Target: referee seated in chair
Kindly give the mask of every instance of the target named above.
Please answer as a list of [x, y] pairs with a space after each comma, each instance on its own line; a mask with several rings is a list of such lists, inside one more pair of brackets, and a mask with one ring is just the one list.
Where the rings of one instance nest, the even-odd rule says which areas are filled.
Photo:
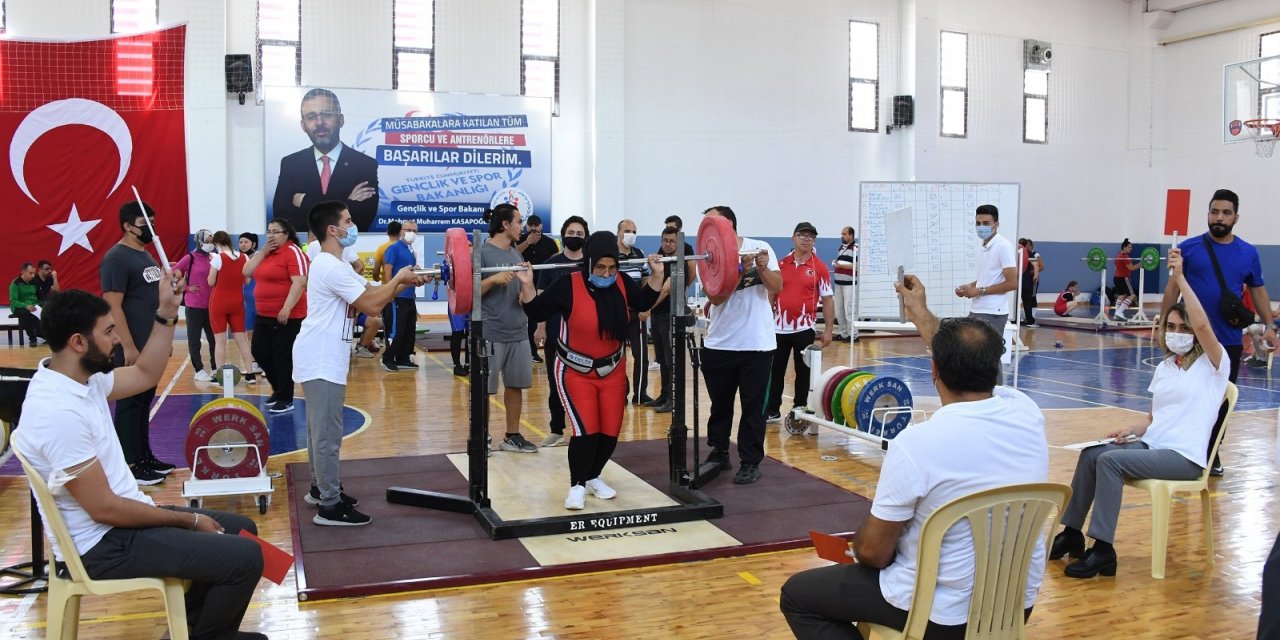
[[185, 602], [191, 639], [266, 640], [262, 634], [237, 631], [263, 571], [263, 556], [255, 541], [235, 534], [242, 530], [257, 533], [253, 521], [240, 515], [179, 507], [159, 508], [141, 491], [126, 462], [115, 432], [108, 401], [131, 396], [157, 385], [171, 354], [183, 286], [178, 276], [170, 275], [171, 280], [159, 287], [159, 303], [153, 333], [134, 365], [115, 368], [110, 354], [120, 341], [106, 300], [77, 289], [51, 295], [46, 304], [41, 325], [53, 355], [41, 361], [29, 387], [13, 446], [47, 482], [77, 548], [61, 550], [48, 531], [57, 559], [76, 552], [91, 578], [105, 580], [149, 577], [191, 580]]
[[[862, 622], [902, 629], [906, 622], [916, 577], [920, 535], [926, 519], [938, 508], [958, 498], [1005, 485], [1048, 481], [1048, 450], [1042, 412], [1032, 400], [1018, 390], [998, 385], [1003, 337], [985, 321], [970, 316], [939, 321], [927, 308], [923, 284], [913, 275], [907, 275], [904, 284], [894, 286], [904, 301], [906, 313], [932, 351], [932, 376], [943, 406], [928, 420], [912, 426], [895, 437], [885, 457], [870, 514], [855, 535], [852, 552], [855, 562], [811, 569], [792, 576], [781, 589], [780, 607], [796, 638], [861, 638], [855, 624]], [[975, 570], [972, 537], [968, 524], [962, 521], [947, 532], [941, 545], [937, 587], [925, 637], [931, 640], [965, 637]], [[1038, 537], [1022, 601], [1028, 616], [1044, 576], [1045, 552], [1043, 539]]]
[[[1117, 556], [1113, 546], [1125, 479], [1193, 480], [1200, 477], [1206, 467], [1211, 438], [1228, 383], [1230, 360], [1215, 334], [1202, 305], [1184, 275], [1181, 251], [1175, 247], [1169, 251], [1168, 262], [1173, 279], [1182, 293], [1184, 301], [1164, 310], [1161, 337], [1166, 356], [1158, 366], [1148, 390], [1152, 393], [1152, 407], [1141, 424], [1108, 434], [1115, 442], [1088, 448], [1081, 452], [1072, 481], [1072, 495], [1060, 518], [1065, 529], [1054, 538], [1049, 558], [1056, 560], [1068, 555], [1079, 559], [1065, 567], [1065, 575], [1075, 578], [1116, 575]], [[1085, 516], [1092, 510], [1088, 533], [1095, 543], [1086, 551], [1083, 531]]]

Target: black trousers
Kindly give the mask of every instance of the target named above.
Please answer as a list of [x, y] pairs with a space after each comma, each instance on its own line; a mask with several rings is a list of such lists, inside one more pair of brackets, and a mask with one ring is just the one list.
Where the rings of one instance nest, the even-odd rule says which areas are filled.
[[647, 374], [648, 359], [647, 348], [642, 324], [637, 320], [632, 320], [629, 326], [628, 342], [630, 347], [632, 366], [630, 382], [632, 402], [640, 402], [647, 393]]
[[1026, 322], [1034, 322], [1035, 317], [1034, 312], [1037, 306], [1035, 294], [1035, 283], [1032, 270], [1029, 268], [1023, 272], [1021, 282], [1021, 294], [1024, 317]]
[[740, 463], [744, 465], [758, 465], [764, 458], [765, 398], [772, 352], [768, 351], [730, 351], [703, 348], [701, 352], [702, 371], [711, 405], [707, 425], [708, 445], [714, 449], [728, 453], [733, 422], [735, 399], [740, 398], [742, 415], [739, 421], [737, 438]]
[[184, 307], [185, 313], [188, 351], [195, 371], [199, 372], [205, 369], [203, 365], [200, 337], [202, 333], [209, 348], [211, 370], [217, 370], [217, 364], [214, 360], [214, 338], [207, 308], [203, 309]]
[[248, 517], [222, 512], [172, 507], [165, 507], [172, 510], [196, 513], [215, 519], [226, 531], [222, 535], [172, 527], [111, 528], [95, 546], [81, 557], [88, 575], [94, 579], [128, 579], [142, 577], [171, 577], [192, 581], [185, 598], [191, 640], [233, 640], [261, 576], [263, 564], [262, 554], [256, 542], [237, 534], [242, 530], [257, 534], [256, 525]]
[[114, 425], [127, 463], [131, 465], [145, 459], [153, 458], [149, 438], [149, 415], [152, 402], [156, 394], [156, 387], [135, 395], [117, 400], [115, 406]]
[[788, 359], [794, 360], [796, 370], [793, 406], [806, 406], [807, 402], [811, 371], [809, 366], [804, 363], [802, 350], [814, 343], [816, 333], [813, 328], [794, 333], [775, 333], [777, 347], [772, 354], [772, 365], [768, 389], [767, 414], [772, 414], [780, 411]]
[[667, 401], [671, 400], [671, 394], [673, 363], [673, 357], [670, 344], [671, 334], [670, 315], [651, 315], [652, 330], [654, 341], [655, 360], [660, 364], [660, 373], [661, 387], [656, 399]]
[[257, 315], [255, 319], [255, 329], [251, 345], [251, 351], [255, 360], [259, 365], [272, 388], [275, 399], [290, 404], [294, 398], [292, 348], [302, 324], [302, 319], [290, 319], [284, 324], [280, 324], [274, 316]]
[[1278, 535], [1263, 569], [1261, 593], [1261, 614], [1259, 620], [1257, 640], [1280, 640], [1280, 535]]
[[552, 433], [563, 435], [565, 428], [565, 408], [558, 392], [554, 366], [554, 359], [556, 355], [558, 344], [558, 335], [548, 330], [542, 351], [545, 364], [544, 368], [548, 382], [548, 397], [547, 401], [549, 416], [549, 428]]
[[31, 346], [35, 346], [36, 340], [40, 335], [40, 319], [35, 316], [32, 312], [24, 308], [13, 308], [12, 313], [17, 318], [21, 330], [27, 334], [28, 340]]
[[414, 351], [415, 345], [417, 312], [416, 301], [412, 298], [404, 298], [396, 297], [392, 301], [394, 325], [384, 325], [395, 327], [386, 334], [394, 336], [387, 348], [387, 352], [383, 356], [384, 360], [407, 364]]
[[[879, 586], [880, 570], [861, 564], [840, 564], [803, 571], [792, 576], [781, 589], [780, 608], [796, 638], [800, 640], [819, 639], [862, 639], [855, 625], [861, 622], [887, 626], [901, 630], [905, 625], [908, 612], [895, 607], [884, 599]], [[929, 622], [925, 634], [926, 640], [961, 640], [966, 636], [967, 624], [948, 626]], [[1029, 607], [1024, 614], [1029, 617], [1031, 612]]]

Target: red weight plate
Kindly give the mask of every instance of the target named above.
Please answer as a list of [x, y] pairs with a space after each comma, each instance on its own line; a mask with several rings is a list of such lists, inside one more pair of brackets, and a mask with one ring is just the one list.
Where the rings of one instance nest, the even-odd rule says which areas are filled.
[[473, 301], [473, 278], [470, 242], [466, 231], [461, 228], [449, 228], [445, 234], [445, 260], [450, 264], [450, 278], [448, 282], [450, 313], [457, 315], [466, 315], [471, 313]]
[[259, 454], [265, 457], [269, 452], [269, 432], [259, 413], [225, 400], [216, 400], [217, 406], [201, 411], [192, 421], [184, 444], [184, 448], [195, 479], [240, 478], [258, 476], [262, 465], [250, 448], [239, 448], [204, 450], [197, 460], [196, 452], [199, 447], [247, 443], [257, 445]]
[[856, 373], [856, 370], [848, 367], [841, 367], [838, 373], [831, 376], [827, 381], [822, 391], [820, 407], [823, 417], [828, 420], [832, 420], [833, 416], [830, 407], [831, 399], [838, 385], [846, 378]]
[[730, 295], [735, 289], [740, 278], [738, 251], [738, 239], [731, 222], [723, 216], [710, 215], [703, 218], [697, 234], [697, 252], [707, 256], [698, 267], [698, 276], [709, 295], [718, 296]]

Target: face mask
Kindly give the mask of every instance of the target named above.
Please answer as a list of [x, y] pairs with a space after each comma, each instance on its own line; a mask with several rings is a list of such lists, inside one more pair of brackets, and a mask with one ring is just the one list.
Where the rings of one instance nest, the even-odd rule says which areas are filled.
[[417, 237], [417, 233], [412, 231], [404, 232], [404, 241], [408, 244], [412, 245], [416, 241]]
[[976, 230], [978, 237], [984, 241], [988, 240], [992, 236], [994, 232], [994, 227], [990, 226], [977, 226]]
[[565, 248], [571, 251], [580, 251], [585, 245], [585, 238], [574, 236], [565, 236], [563, 240]]
[[1189, 352], [1194, 347], [1194, 335], [1187, 333], [1178, 333], [1170, 332], [1165, 334], [1165, 342], [1169, 350], [1180, 356]]
[[345, 237], [339, 239], [340, 246], [346, 248], [354, 245], [358, 236], [358, 228], [354, 225], [344, 230], [348, 233]]
[[204, 253], [208, 254], [214, 252], [215, 248], [213, 244], [209, 243], [205, 243], [200, 246], [200, 250]]
[[597, 288], [602, 289], [610, 287], [615, 283], [617, 275], [615, 274], [608, 276], [598, 276], [594, 274], [589, 274], [588, 281]]
[[140, 232], [138, 236], [137, 236], [140, 243], [145, 244], [151, 243], [153, 239], [153, 235], [150, 229], [145, 224], [142, 226], [135, 226]]
[[638, 234], [631, 232], [624, 232], [622, 235], [622, 242], [625, 246], [630, 247], [634, 246]]

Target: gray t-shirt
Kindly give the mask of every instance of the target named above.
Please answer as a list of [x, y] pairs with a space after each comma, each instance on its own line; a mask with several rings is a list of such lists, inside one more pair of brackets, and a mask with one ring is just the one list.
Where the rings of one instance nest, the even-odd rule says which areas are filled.
[[145, 346], [155, 322], [155, 317], [158, 307], [158, 286], [163, 274], [156, 262], [147, 251], [134, 249], [117, 243], [105, 255], [100, 266], [100, 281], [103, 292], [119, 292], [124, 294], [121, 306], [134, 344], [140, 350]]
[[[506, 286], [493, 286], [482, 297], [482, 320], [484, 324], [484, 338], [496, 342], [516, 342], [528, 339], [528, 319], [519, 300], [521, 285], [518, 279], [513, 278]], [[487, 241], [480, 246], [480, 264], [477, 268], [514, 265], [525, 261], [520, 253], [513, 248], [502, 249]], [[493, 274], [483, 274], [484, 278]]]

